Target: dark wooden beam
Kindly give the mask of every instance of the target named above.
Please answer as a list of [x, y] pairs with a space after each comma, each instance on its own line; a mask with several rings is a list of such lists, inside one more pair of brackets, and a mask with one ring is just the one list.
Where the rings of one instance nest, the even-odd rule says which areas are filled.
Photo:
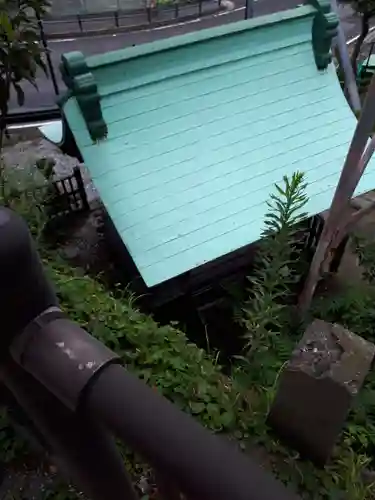
[[350, 211], [350, 201], [369, 161], [375, 148], [375, 142], [374, 138], [370, 141], [369, 148], [365, 149], [369, 139], [374, 129], [375, 119], [375, 77], [371, 81], [361, 114], [340, 176], [323, 231], [310, 267], [309, 273], [299, 299], [299, 310], [303, 315], [309, 309], [314, 292], [322, 271], [330, 257], [334, 243], [338, 241], [339, 237], [344, 237]]

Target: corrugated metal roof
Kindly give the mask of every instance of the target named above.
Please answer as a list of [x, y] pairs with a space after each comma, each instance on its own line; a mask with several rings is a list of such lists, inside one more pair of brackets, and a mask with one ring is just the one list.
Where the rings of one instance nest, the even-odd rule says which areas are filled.
[[[75, 99], [69, 99], [64, 110], [93, 180], [114, 223], [147, 285], [156, 285], [257, 240], [261, 232], [268, 198], [274, 184], [298, 170], [306, 173], [309, 198], [308, 210], [312, 215], [328, 208], [353, 134], [356, 122], [343, 96], [333, 66], [322, 72], [316, 69], [311, 40], [313, 8], [305, 6], [288, 12], [222, 27], [86, 60], [100, 88], [103, 116], [108, 126], [108, 138], [96, 144], [92, 143]], [[361, 192], [375, 187], [374, 168], [370, 165], [360, 185]]]

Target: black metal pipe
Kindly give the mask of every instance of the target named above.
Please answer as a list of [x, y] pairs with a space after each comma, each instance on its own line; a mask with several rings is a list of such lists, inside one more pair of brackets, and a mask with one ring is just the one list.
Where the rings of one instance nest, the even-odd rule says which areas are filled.
[[33, 376], [68, 408], [74, 411], [78, 406], [83, 392], [85, 388], [97, 374], [101, 370], [109, 363], [119, 362], [119, 356], [112, 351], [77, 325], [66, 318], [62, 311], [55, 307], [49, 309], [33, 320], [13, 342], [10, 347], [10, 352], [13, 358], [19, 365]]
[[10, 210], [0, 207], [0, 306], [1, 310], [0, 323], [1, 334], [0, 339], [0, 360], [7, 355], [10, 344], [14, 339], [26, 326], [31, 321], [49, 307], [57, 306], [58, 301], [54, 291], [46, 277], [34, 243], [31, 237], [26, 224], [23, 219]]
[[80, 14], [77, 14], [77, 19], [80, 30], [80, 32], [83, 32], [83, 25], [82, 18]]
[[254, 0], [246, 0], [245, 7], [245, 13], [244, 18], [246, 19], [253, 18], [254, 16], [254, 3], [253, 5]]
[[53, 107], [51, 108], [47, 108], [42, 110], [25, 112], [14, 112], [9, 114], [6, 118], [6, 122], [8, 126], [15, 125], [33, 123], [44, 121], [61, 120], [61, 110], [57, 107]]
[[85, 187], [84, 184], [80, 167], [76, 166], [73, 169], [74, 176], [76, 181], [78, 190], [79, 192], [79, 196], [82, 202], [82, 207], [83, 209], [88, 211], [90, 208]]
[[137, 378], [118, 365], [111, 365], [101, 371], [88, 389], [82, 402], [82, 407], [100, 420], [130, 447], [140, 453], [157, 470], [173, 479], [177, 487], [189, 497], [206, 500], [291, 500], [297, 497], [242, 453], [232, 444], [220, 437], [213, 435], [192, 418], [180, 410]]
[[4, 382], [33, 423], [48, 443], [49, 451], [67, 477], [92, 500], [137, 500], [138, 496], [134, 491], [129, 477], [124, 467], [122, 459], [111, 437], [103, 427], [93, 421], [90, 415], [83, 413], [77, 414], [69, 410], [37, 381], [14, 362], [9, 361], [3, 370]]
[[44, 31], [43, 23], [38, 13], [37, 15], [37, 20], [40, 32], [41, 41], [44, 48], [49, 72], [53, 86], [55, 94], [57, 97], [59, 94], [59, 87], [57, 81], [56, 76], [51, 57]]

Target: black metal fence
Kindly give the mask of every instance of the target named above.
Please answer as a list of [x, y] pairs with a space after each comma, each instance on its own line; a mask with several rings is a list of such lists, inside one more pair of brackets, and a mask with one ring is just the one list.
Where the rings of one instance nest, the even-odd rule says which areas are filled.
[[173, 22], [179, 19], [186, 20], [216, 13], [221, 7], [221, 0], [194, 0], [190, 2], [171, 1], [167, 3], [156, 0], [152, 0], [142, 9], [134, 10], [130, 12], [127, 10], [117, 10], [92, 13], [78, 13], [73, 15], [59, 16], [49, 16], [44, 19], [44, 28], [47, 36], [53, 38], [64, 36], [79, 36], [120, 31], [133, 31], [152, 26], [156, 26]]
[[[11, 96], [10, 104], [11, 114], [9, 118], [9, 124], [24, 123], [26, 113], [26, 121], [32, 120], [37, 121], [41, 112], [48, 117], [48, 111], [51, 111], [51, 120], [56, 114], [57, 106], [56, 101], [60, 94], [66, 90], [58, 68], [60, 63], [61, 45], [52, 45], [51, 40], [66, 38], [67, 43], [76, 37], [106, 34], [116, 34], [116, 32], [133, 32], [144, 28], [155, 27], [170, 24], [182, 19], [192, 19], [207, 15], [213, 14], [220, 9], [221, 0], [197, 0], [187, 3], [174, 2], [170, 4], [159, 4], [155, 2], [144, 8], [132, 12], [119, 10], [90, 14], [80, 14], [55, 17], [49, 16], [39, 21], [40, 35], [41, 42], [45, 50], [45, 55], [48, 72], [48, 77], [40, 72], [37, 78], [38, 90], [25, 84], [25, 104], [20, 108], [15, 95]], [[66, 51], [80, 49], [80, 42], [78, 39], [74, 46], [68, 45]], [[96, 46], [95, 52], [100, 52], [100, 45], [93, 40], [92, 46]], [[60, 43], [64, 43], [64, 39]]]
[[[42, 112], [43, 120], [54, 119], [58, 110], [56, 103], [57, 98], [66, 90], [60, 74], [59, 65], [63, 51], [80, 50], [86, 51], [81, 47], [80, 37], [89, 37], [102, 34], [107, 35], [119, 33], [129, 33], [129, 39], [122, 38], [120, 45], [110, 41], [103, 44], [94, 39], [91, 43], [84, 42], [89, 46], [91, 53], [100, 53], [102, 46], [105, 51], [139, 43], [137, 32], [143, 29], [147, 30], [165, 25], [172, 25], [179, 21], [193, 20], [209, 16], [219, 12], [224, 6], [223, 0], [193, 0], [189, 2], [178, 0], [166, 3], [161, 0], [149, 0], [144, 8], [132, 11], [120, 10], [108, 10], [103, 12], [57, 16], [49, 15], [44, 20], [39, 20], [40, 38], [45, 50], [45, 55], [48, 72], [48, 76], [40, 72], [37, 78], [37, 90], [29, 85], [25, 84], [25, 102], [23, 107], [18, 106], [16, 95], [11, 95], [10, 104], [11, 115], [8, 120], [10, 124], [22, 123], [29, 121], [38, 121]], [[231, 20], [234, 21], [253, 16], [253, 0], [240, 0], [241, 7], [231, 14]], [[141, 38], [141, 43], [153, 39], [153, 35]], [[221, 17], [216, 17], [215, 25], [221, 23]], [[154, 38], [168, 36], [167, 29], [165, 35], [160, 34]]]
[[46, 194], [46, 203], [48, 211], [51, 217], [59, 218], [72, 213], [89, 210], [89, 205], [80, 168], [78, 166], [73, 169], [73, 173], [71, 175], [55, 180], [50, 184], [42, 188]]
[[227, 440], [214, 435], [120, 365], [118, 356], [66, 317], [60, 309], [55, 292], [45, 276], [42, 265], [25, 224], [20, 217], [6, 209], [0, 209], [0, 318], [1, 322], [0, 351], [0, 365], [3, 382], [48, 445], [48, 450], [64, 464], [65, 469], [76, 484], [91, 500], [125, 499], [134, 500], [138, 498], [111, 437], [112, 433], [144, 458], [155, 470], [159, 490], [164, 500], [179, 500], [184, 499], [195, 500], [296, 500], [296, 496]]

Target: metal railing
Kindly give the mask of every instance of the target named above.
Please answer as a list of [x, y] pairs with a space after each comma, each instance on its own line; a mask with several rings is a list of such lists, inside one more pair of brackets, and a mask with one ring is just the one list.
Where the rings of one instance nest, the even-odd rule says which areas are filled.
[[[54, 119], [50, 116], [60, 116], [56, 102], [58, 97], [65, 92], [65, 88], [58, 67], [60, 61], [58, 56], [51, 48], [49, 40], [64, 37], [68, 37], [67, 43], [70, 43], [68, 50], [76, 50], [71, 45], [71, 37], [99, 34], [113, 33], [117, 30], [130, 33], [138, 30], [143, 27], [150, 28], [164, 25], [175, 24], [177, 20], [200, 18], [214, 13], [221, 9], [222, 0], [194, 0], [188, 3], [184, 3], [178, 0], [167, 5], [151, 0], [144, 8], [131, 12], [122, 10], [106, 11], [101, 13], [68, 15], [57, 17], [51, 16], [38, 20], [40, 32], [40, 39], [44, 49], [48, 75], [38, 74], [37, 79], [38, 91], [25, 84], [25, 93], [26, 97], [24, 106], [20, 108], [15, 95], [11, 96], [10, 105], [11, 114], [8, 118], [8, 124], [15, 124], [40, 121], [39, 116], [45, 114], [45, 121]], [[233, 20], [238, 20], [244, 17], [250, 17], [254, 14], [252, 6], [254, 0], [247, 0], [243, 11], [234, 13]], [[215, 24], [220, 24], [222, 18], [217, 17]], [[76, 44], [79, 51], [79, 40]]]
[[[64, 89], [63, 83], [59, 74], [54, 65], [46, 34], [44, 28], [44, 22], [38, 17], [38, 22], [40, 34], [40, 42], [44, 49], [44, 55], [47, 74], [41, 74], [36, 77], [37, 90], [30, 86], [24, 88], [26, 96], [24, 106], [19, 107], [15, 98], [11, 96], [10, 105], [10, 112], [7, 117], [7, 125], [12, 125], [43, 122], [57, 119], [61, 119], [61, 113], [57, 104], [57, 100]], [[48, 94], [47, 102], [47, 106], [34, 105], [36, 100], [43, 96], [43, 94]], [[29, 95], [28, 91], [34, 93]], [[33, 109], [24, 110], [29, 107]]]
[[57, 37], [63, 34], [69, 34], [73, 36], [87, 35], [95, 33], [97, 34], [120, 30], [127, 31], [132, 31], [146, 27], [174, 22], [179, 19], [185, 19], [201, 17], [201, 16], [213, 14], [221, 8], [221, 0], [195, 0], [191, 2], [181, 2], [178, 0], [167, 3], [152, 0], [148, 5], [143, 8], [132, 11], [118, 9], [118, 10], [98, 12], [94, 13], [78, 13], [73, 15], [53, 16], [49, 16], [44, 19], [44, 26], [45, 32], [48, 37]]
[[0, 211], [0, 316], [1, 320], [0, 357], [2, 379], [46, 443], [49, 451], [63, 463], [64, 467], [79, 488], [92, 500], [117, 499], [123, 498], [134, 500], [138, 498], [111, 437], [112, 433], [144, 458], [155, 470], [159, 490], [165, 500], [181, 499], [181, 491], [189, 500], [290, 500], [298, 498], [228, 441], [211, 433], [190, 417], [121, 366], [117, 355], [66, 317], [60, 309], [54, 290], [45, 277], [42, 265], [24, 220], [5, 208]]
[[47, 71], [47, 75], [39, 74], [37, 78], [38, 91], [29, 86], [25, 86], [26, 99], [23, 108], [18, 106], [15, 96], [11, 99], [10, 105], [11, 113], [7, 120], [9, 124], [14, 124], [40, 121], [40, 116], [45, 116], [42, 120], [50, 120], [57, 116], [61, 117], [56, 103], [58, 97], [66, 90], [58, 69], [59, 60], [54, 54], [49, 45], [49, 38], [57, 38], [63, 35], [71, 36], [88, 35], [111, 32], [117, 29], [131, 32], [145, 25], [150, 26], [156, 26], [162, 24], [170, 24], [181, 18], [196, 18], [206, 14], [215, 13], [220, 7], [220, 3], [204, 0], [198, 0], [188, 4], [173, 3], [173, 5], [161, 6], [154, 5], [132, 13], [124, 11], [113, 11], [94, 14], [62, 16], [58, 18], [51, 17], [38, 21], [40, 32], [40, 39], [44, 49]]
[[70, 175], [54, 180], [42, 187], [38, 189], [45, 193], [45, 204], [50, 218], [61, 218], [71, 214], [89, 210], [89, 205], [80, 168], [76, 165]]

